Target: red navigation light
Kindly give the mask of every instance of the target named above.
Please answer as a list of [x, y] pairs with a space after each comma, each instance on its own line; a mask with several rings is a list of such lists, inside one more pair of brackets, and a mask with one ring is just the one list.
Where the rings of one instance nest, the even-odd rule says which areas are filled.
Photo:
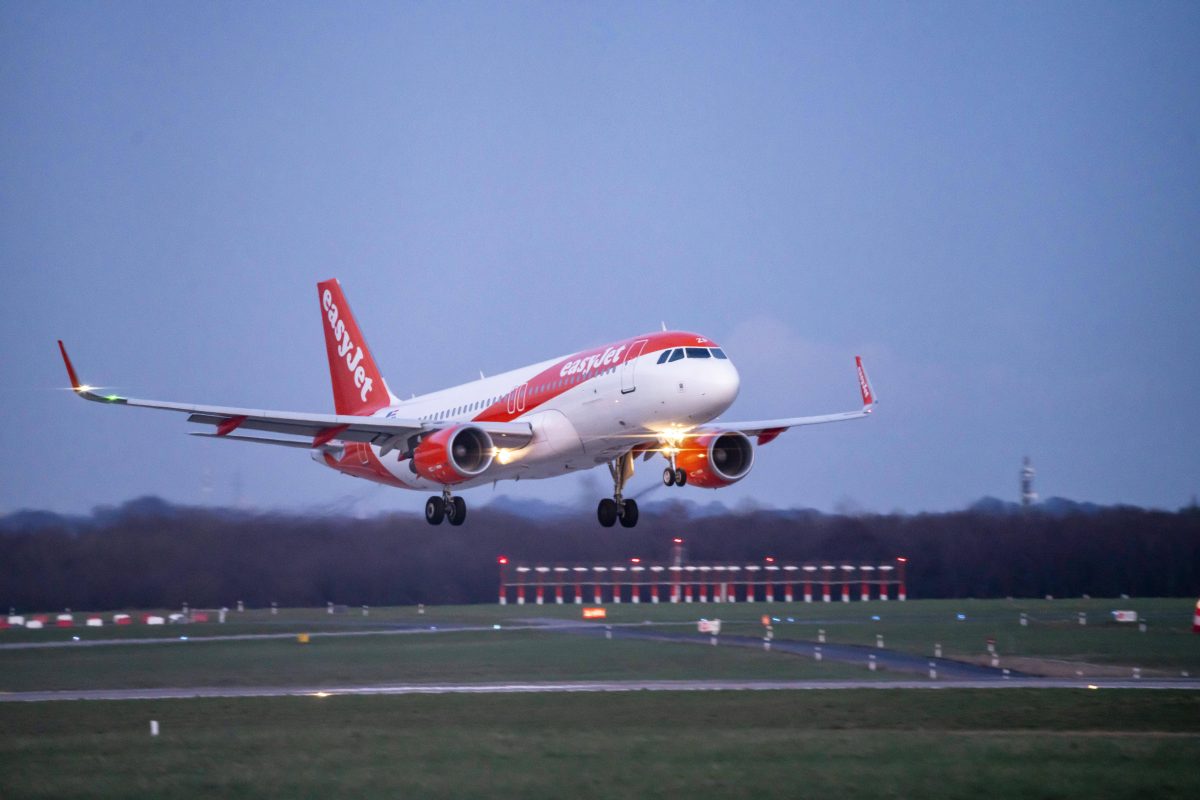
[[501, 565], [506, 565], [508, 562], [508, 558], [504, 556], [500, 556], [498, 559], [498, 563]]

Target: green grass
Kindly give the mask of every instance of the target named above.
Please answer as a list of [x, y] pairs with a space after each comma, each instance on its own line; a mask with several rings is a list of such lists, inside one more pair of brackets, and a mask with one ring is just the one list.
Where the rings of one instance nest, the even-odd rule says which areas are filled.
[[[774, 627], [775, 637], [814, 640], [823, 628], [830, 643], [874, 645], [876, 634], [883, 634], [886, 647], [923, 655], [932, 655], [934, 643], [942, 643], [945, 657], [979, 658], [986, 652], [985, 640], [994, 637], [1001, 657], [1022, 656], [1141, 668], [1176, 675], [1185, 670], [1200, 676], [1200, 636], [1191, 634], [1192, 599], [1151, 598], [1147, 599], [949, 600], [794, 604], [625, 604], [607, 606], [611, 624], [679, 624], [681, 631], [702, 616], [722, 618], [724, 633], [762, 636], [760, 617], [765, 613], [781, 619]], [[217, 635], [378, 630], [401, 625], [440, 626], [452, 625], [511, 626], [533, 619], [579, 620], [579, 606], [532, 605], [430, 606], [420, 615], [415, 607], [372, 609], [366, 618], [357, 610], [331, 616], [322, 609], [280, 609], [276, 616], [263, 609], [230, 614], [230, 622], [158, 627], [143, 626], [0, 631], [0, 643], [125, 638], [200, 638]], [[293, 658], [296, 649], [288, 642], [273, 644], [204, 645], [250, 675], [259, 661], [271, 664]], [[395, 644], [346, 645], [368, 665], [377, 659], [408, 669], [408, 651]], [[497, 650], [498, 663], [514, 665], [501, 669], [498, 680], [545, 672], [540, 649], [527, 658], [528, 668]], [[1148, 631], [1142, 634], [1136, 625], [1118, 625], [1108, 621], [1110, 610], [1130, 607], [1150, 619]], [[17, 670], [38, 671], [37, 664], [52, 664], [51, 670], [69, 670], [72, 658], [46, 662], [47, 655], [16, 658]], [[151, 672], [177, 670], [174, 657], [153, 656]], [[84, 663], [95, 657], [101, 675], [113, 671], [104, 666], [115, 655], [80, 656]], [[0, 687], [4, 687], [5, 666], [15, 651], [0, 651]], [[743, 676], [721, 671], [719, 677], [761, 677], [766, 673], [753, 670]], [[579, 678], [562, 662], [557, 677]], [[1087, 611], [1089, 625], [1078, 626], [1077, 612]], [[1022, 610], [1030, 616], [1027, 628], [1018, 624]], [[313, 648], [326, 647], [327, 639], [315, 638]], [[362, 667], [367, 672], [384, 675], [387, 670]], [[452, 674], [473, 667], [451, 666]]]
[[859, 667], [743, 648], [666, 643], [527, 631], [490, 631], [482, 632], [315, 638], [305, 646], [290, 639], [216, 642], [189, 641], [147, 645], [0, 650], [0, 691], [208, 686], [237, 686], [342, 685], [360, 683], [408, 683], [571, 680], [792, 679], [877, 678], [897, 677]]
[[[1157, 798], [1200, 796], [1200, 694], [1179, 692], [1038, 690], [755, 692], [291, 698], [222, 700], [0, 704], [0, 797], [144, 797], [548, 797], [820, 797]], [[149, 719], [162, 723], [161, 737], [148, 737]]]

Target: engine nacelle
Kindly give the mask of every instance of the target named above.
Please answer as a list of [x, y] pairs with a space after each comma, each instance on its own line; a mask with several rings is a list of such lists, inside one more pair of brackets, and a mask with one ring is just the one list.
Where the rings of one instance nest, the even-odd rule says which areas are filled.
[[495, 450], [493, 443], [487, 432], [473, 425], [462, 425], [441, 430], [423, 439], [413, 452], [411, 467], [414, 473], [431, 481], [445, 485], [456, 484], [477, 476], [484, 472], [492, 463]]
[[719, 488], [731, 485], [745, 477], [751, 470], [754, 458], [754, 447], [746, 435], [737, 431], [717, 431], [703, 434], [687, 440], [676, 457], [677, 466], [687, 471], [687, 484], [706, 488]]

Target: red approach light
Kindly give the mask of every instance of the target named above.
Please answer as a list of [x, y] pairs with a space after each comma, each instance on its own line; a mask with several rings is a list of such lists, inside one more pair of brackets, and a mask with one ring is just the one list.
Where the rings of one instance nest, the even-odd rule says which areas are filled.
[[673, 539], [673, 543], [676, 544], [682, 544], [684, 539], [677, 537]]
[[901, 563], [905, 563], [907, 562], [907, 558], [905, 557], [897, 557], [897, 561]]
[[501, 565], [506, 565], [508, 562], [508, 558], [504, 556], [500, 556], [498, 559], [498, 563]]
[[640, 558], [635, 557], [630, 559], [631, 563], [637, 564], [641, 562]]
[[768, 563], [774, 563], [775, 559], [773, 557], [767, 556], [764, 560]]

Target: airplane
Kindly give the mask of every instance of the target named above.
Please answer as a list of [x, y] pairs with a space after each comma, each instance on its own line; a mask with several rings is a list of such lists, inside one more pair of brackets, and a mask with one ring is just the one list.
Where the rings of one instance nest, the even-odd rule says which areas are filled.
[[462, 525], [467, 515], [466, 502], [453, 492], [497, 481], [543, 479], [606, 465], [613, 481], [613, 494], [598, 501], [597, 518], [601, 526], [636, 527], [639, 513], [635, 499], [623, 496], [637, 460], [660, 455], [668, 462], [661, 476], [665, 486], [726, 487], [746, 478], [753, 466], [755, 451], [790, 428], [865, 418], [877, 404], [860, 356], [855, 358], [862, 407], [852, 411], [821, 415], [736, 422], [713, 422], [733, 404], [740, 388], [739, 373], [720, 345], [701, 334], [664, 329], [616, 341], [406, 400], [398, 399], [385, 381], [335, 278], [317, 284], [334, 399], [334, 414], [303, 413], [144, 400], [103, 393], [81, 382], [61, 340], [57, 342], [74, 392], [88, 401], [186, 413], [188, 422], [215, 427], [212, 432], [192, 432], [192, 436], [307, 449], [316, 462], [348, 475], [404, 489], [435, 492], [424, 505], [427, 523]]

